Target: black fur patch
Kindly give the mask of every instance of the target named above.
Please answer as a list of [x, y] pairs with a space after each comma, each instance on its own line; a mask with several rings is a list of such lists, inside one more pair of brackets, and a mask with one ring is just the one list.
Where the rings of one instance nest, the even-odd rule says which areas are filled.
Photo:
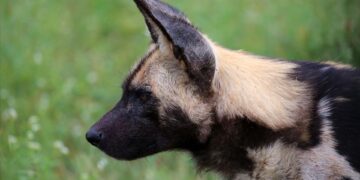
[[131, 160], [146, 156], [169, 149], [169, 145], [168, 140], [161, 135], [159, 131], [158, 122], [159, 119], [158, 112], [159, 101], [145, 87], [129, 87], [124, 90], [122, 99], [118, 102], [116, 106], [102, 117], [98, 122], [93, 125], [91, 129], [101, 132], [102, 138], [97, 147], [109, 155], [118, 159]]
[[213, 125], [212, 129], [212, 133], [207, 143], [200, 149], [194, 150], [190, 149], [200, 168], [203, 169], [215, 170], [222, 173], [226, 176], [230, 177], [235, 174], [241, 172], [251, 172], [254, 168], [254, 163], [247, 155], [246, 148], [257, 149], [272, 144], [277, 140], [281, 140], [285, 143], [296, 143], [298, 136], [295, 135], [293, 129], [286, 129], [278, 131], [274, 131], [263, 126], [259, 125], [248, 119], [238, 117], [240, 118], [228, 119], [223, 119], [219, 122]]
[[310, 124], [308, 128], [308, 131], [310, 135], [309, 142], [300, 146], [300, 147], [305, 149], [313, 147], [321, 143], [320, 134], [321, 136], [321, 119], [317, 112], [317, 105], [321, 98], [324, 97], [324, 94], [327, 90], [327, 80], [323, 81], [320, 80], [326, 76], [326, 72], [321, 72], [320, 69], [323, 68], [328, 67], [328, 65], [318, 64], [319, 63], [301, 62], [296, 62], [299, 66], [295, 69], [293, 74], [290, 74], [292, 78], [298, 81], [306, 82], [309, 86], [312, 92], [312, 96], [313, 103], [311, 104], [312, 110], [311, 114], [312, 120], [311, 118]]
[[209, 91], [215, 71], [215, 57], [210, 46], [198, 31], [187, 19], [182, 12], [158, 0], [134, 0], [145, 17], [146, 23], [149, 27], [153, 40], [157, 42], [159, 34], [157, 34], [148, 19], [151, 19], [173, 45], [173, 52], [176, 58], [185, 62], [189, 76], [193, 79], [204, 92]]
[[[331, 89], [328, 96], [332, 97], [331, 98], [331, 108], [332, 108], [330, 120], [332, 121], [333, 125], [333, 130], [335, 134], [335, 138], [337, 139], [337, 149], [340, 154], [344, 155], [353, 167], [360, 173], [360, 71], [343, 70], [339, 70], [333, 73], [333, 82], [334, 84]], [[349, 99], [348, 100], [340, 101], [336, 101], [337, 96], [338, 97]]]
[[202, 149], [189, 149], [192, 153], [200, 169], [213, 170], [220, 172], [229, 177], [236, 173], [241, 172], [249, 172], [253, 170], [254, 166], [253, 161], [247, 157], [246, 145], [244, 147], [242, 140], [244, 139], [244, 135], [241, 131], [241, 119], [233, 119], [228, 121], [223, 125], [218, 123], [213, 125], [212, 129], [212, 133], [207, 142]]
[[189, 117], [179, 106], [173, 106], [165, 109], [165, 115], [162, 117], [160, 117], [162, 124], [159, 126], [163, 134], [170, 139], [172, 144], [173, 144], [173, 148], [178, 149], [201, 149], [203, 145], [198, 141], [199, 134], [199, 130], [198, 132], [199, 127], [191, 121]]
[[[295, 71], [294, 78], [300, 81], [303, 81], [308, 83], [314, 94], [313, 100], [317, 105], [322, 98], [326, 98], [329, 102], [331, 115], [329, 119], [332, 123], [334, 134], [337, 141], [337, 149], [341, 155], [345, 156], [352, 166], [360, 173], [360, 94], [360, 70], [358, 70], [347, 68], [335, 68], [330, 65], [306, 62], [296, 62], [300, 66]], [[320, 128], [321, 120], [315, 113], [312, 122], [312, 126], [310, 127], [311, 137], [314, 141], [313, 146], [319, 143]]]
[[349, 177], [347, 177], [345, 176], [340, 179], [342, 180], [353, 180]]

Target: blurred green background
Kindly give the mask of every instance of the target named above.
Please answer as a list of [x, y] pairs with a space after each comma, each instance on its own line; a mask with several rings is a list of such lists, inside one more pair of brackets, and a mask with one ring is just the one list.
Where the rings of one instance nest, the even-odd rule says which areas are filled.
[[[121, 95], [120, 83], [134, 62], [142, 56], [146, 50], [149, 41], [143, 20], [134, 3], [130, 0], [0, 0], [0, 7], [0, 140], [0, 178], [5, 180], [24, 179], [141, 179], [149, 180], [168, 179], [176, 180], [193, 179], [219, 179], [213, 174], [204, 173], [196, 175], [196, 170], [190, 156], [180, 152], [164, 153], [133, 162], [120, 162], [109, 158], [86, 142], [84, 135], [88, 128], [116, 103]], [[167, 0], [172, 4], [184, 11], [199, 29], [220, 44], [233, 49], [241, 49], [264, 56], [291, 59], [333, 60], [360, 66], [360, 0], [205, 0], [192, 1], [188, 0]]]

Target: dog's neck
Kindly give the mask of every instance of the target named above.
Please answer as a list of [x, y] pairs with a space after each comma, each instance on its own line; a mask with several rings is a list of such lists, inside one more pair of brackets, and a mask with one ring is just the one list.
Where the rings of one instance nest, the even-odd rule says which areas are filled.
[[233, 118], [238, 117], [248, 117], [250, 120], [274, 130], [282, 129], [295, 126], [298, 120], [305, 119], [307, 114], [305, 113], [308, 106], [310, 95], [306, 88], [307, 86], [293, 78], [291, 75], [297, 66], [295, 63], [287, 62], [278, 60], [268, 59], [248, 54], [244, 52], [234, 51], [225, 49], [218, 46], [212, 46], [216, 55], [216, 70], [213, 82], [213, 87], [215, 94], [215, 100], [216, 112], [219, 116], [219, 119], [229, 117]]
[[[279, 143], [284, 146], [293, 144], [300, 146], [306, 143], [307, 139], [306, 134], [296, 131], [300, 127], [306, 127], [304, 119], [308, 119], [309, 114], [303, 113], [308, 106], [306, 90], [300, 82], [294, 80], [289, 76], [296, 65], [291, 63], [274, 60], [266, 59], [241, 52], [232, 51], [213, 45], [214, 51], [216, 54], [216, 70], [215, 77], [213, 82], [216, 123], [212, 127], [211, 134], [207, 143], [203, 148], [191, 151], [200, 169], [210, 169], [219, 172], [228, 178], [232, 179], [241, 174], [250, 174], [256, 171], [259, 167], [256, 157], [251, 157], [251, 153], [258, 152], [251, 150], [256, 150]], [[272, 157], [274, 152], [269, 151], [263, 156]]]
[[[236, 118], [232, 119], [224, 119], [219, 121], [227, 123], [215, 123], [212, 129], [212, 133], [207, 142], [203, 147], [203, 148], [192, 151], [192, 153], [200, 169], [210, 170], [214, 170], [228, 178], [231, 179], [240, 174], [251, 174], [257, 168], [256, 159], [252, 159], [249, 153], [253, 149], [259, 149], [271, 145], [287, 136], [291, 130], [287, 129], [278, 131], [274, 131], [263, 126], [258, 125], [246, 118]], [[292, 141], [289, 138], [288, 141]], [[271, 157], [271, 154], [267, 155]]]

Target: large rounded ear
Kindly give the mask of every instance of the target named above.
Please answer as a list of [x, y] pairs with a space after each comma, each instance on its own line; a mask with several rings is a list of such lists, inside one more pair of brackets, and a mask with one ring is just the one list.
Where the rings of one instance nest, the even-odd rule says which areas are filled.
[[207, 41], [202, 35], [190, 22], [183, 13], [167, 4], [164, 3], [158, 0], [135, 0], [135, 2], [145, 18], [145, 21], [151, 34], [153, 41], [161, 46], [166, 47], [170, 46], [173, 52], [172, 52], [176, 58], [185, 62], [189, 76], [196, 81], [196, 82], [202, 90], [209, 90], [215, 73], [215, 57], [211, 47]]

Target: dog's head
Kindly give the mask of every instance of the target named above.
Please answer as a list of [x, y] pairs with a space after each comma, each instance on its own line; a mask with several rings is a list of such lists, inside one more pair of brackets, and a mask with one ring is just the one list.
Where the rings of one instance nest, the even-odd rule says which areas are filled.
[[212, 89], [212, 83], [215, 72], [215, 57], [210, 43], [190, 22], [180, 11], [158, 0], [134, 0], [143, 15], [152, 38], [152, 43], [148, 52], [142, 60], [137, 64], [123, 84], [123, 95], [120, 101], [96, 123], [92, 126], [86, 135], [88, 141], [109, 155], [118, 159], [131, 160], [159, 152], [172, 149], [189, 149], [200, 148], [206, 141], [210, 133], [213, 120]]

